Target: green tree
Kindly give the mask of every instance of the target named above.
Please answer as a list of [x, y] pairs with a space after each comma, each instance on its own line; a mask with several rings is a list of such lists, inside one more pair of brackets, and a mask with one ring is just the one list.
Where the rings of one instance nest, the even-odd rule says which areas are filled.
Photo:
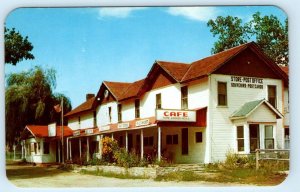
[[52, 122], [59, 122], [60, 114], [56, 113], [53, 106], [60, 103], [61, 96], [63, 98], [64, 112], [67, 112], [71, 110], [71, 105], [69, 99], [62, 94], [57, 93], [53, 93], [53, 90], [56, 86], [56, 81], [55, 70], [51, 69], [45, 70], [37, 66], [36, 67], [28, 71], [17, 73], [12, 73], [7, 76], [5, 92], [5, 106], [6, 128], [6, 143], [11, 146], [15, 142], [17, 141], [21, 131], [22, 131], [27, 124], [35, 124], [46, 125]]
[[16, 32], [14, 28], [10, 29], [9, 29], [5, 27], [5, 33], [4, 37], [5, 41], [5, 63], [8, 64], [16, 65], [16, 64], [24, 59], [34, 59], [34, 57], [32, 53], [31, 52], [33, 48], [33, 45], [28, 41], [28, 37], [26, 35], [25, 39], [19, 32]]
[[288, 23], [287, 18], [283, 25], [275, 15], [266, 16], [262, 16], [259, 12], [253, 14], [252, 18], [249, 22], [243, 23], [241, 19], [236, 17], [229, 16], [225, 17], [220, 16], [213, 20], [209, 20], [207, 24], [214, 37], [218, 35], [218, 40], [214, 43], [214, 47], [212, 49], [212, 53], [217, 53], [229, 48], [245, 43], [252, 39], [253, 40], [255, 39], [256, 42], [269, 57], [274, 60], [275, 64], [288, 65], [289, 60], [288, 51]]

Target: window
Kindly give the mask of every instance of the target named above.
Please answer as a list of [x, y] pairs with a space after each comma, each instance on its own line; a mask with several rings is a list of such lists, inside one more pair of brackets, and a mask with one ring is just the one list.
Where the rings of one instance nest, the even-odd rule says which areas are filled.
[[166, 135], [166, 141], [167, 145], [174, 145], [178, 144], [178, 135]]
[[30, 146], [30, 150], [31, 152], [35, 152], [35, 143], [31, 143]]
[[153, 145], [154, 141], [153, 143], [154, 139], [152, 135], [151, 137], [144, 137], [144, 146], [153, 146]]
[[78, 118], [78, 123], [80, 129], [81, 120], [80, 115]]
[[274, 149], [274, 145], [273, 130], [273, 126], [271, 125], [266, 125], [265, 128], [265, 149]]
[[271, 105], [276, 108], [276, 101], [277, 103], [276, 98], [276, 86], [272, 85], [268, 85], [268, 100]]
[[285, 128], [284, 131], [285, 129], [284, 133], [285, 143], [285, 149], [290, 149], [290, 139], [289, 128]]
[[196, 132], [195, 135], [195, 139], [196, 143], [202, 143], [203, 138], [202, 133], [203, 132]]
[[96, 111], [94, 111], [93, 114], [93, 119], [94, 127], [98, 126], [97, 125], [97, 120]]
[[34, 153], [37, 154], [38, 150], [38, 143], [34, 143]]
[[238, 151], [244, 151], [244, 127], [242, 126], [237, 126], [237, 147]]
[[108, 107], [108, 111], [109, 123], [111, 123], [112, 119], [111, 113], [112, 111], [111, 107]]
[[187, 86], [183, 86], [185, 87], [181, 87], [181, 108], [184, 109], [188, 109], [188, 90]]
[[140, 101], [141, 100], [137, 99], [135, 101], [135, 118], [140, 118]]
[[227, 106], [227, 86], [226, 82], [218, 82], [218, 105], [221, 106]]
[[161, 109], [161, 93], [157, 94], [156, 95], [156, 109]]
[[122, 120], [122, 104], [118, 104], [118, 122], [121, 122]]
[[44, 154], [49, 154], [49, 149], [50, 145], [49, 142], [44, 142]]

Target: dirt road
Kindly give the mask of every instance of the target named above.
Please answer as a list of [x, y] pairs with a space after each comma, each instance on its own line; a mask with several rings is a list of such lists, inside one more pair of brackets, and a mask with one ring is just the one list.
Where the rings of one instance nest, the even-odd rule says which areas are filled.
[[221, 186], [242, 186], [238, 184], [227, 183], [229, 184], [197, 181], [198, 182], [169, 182], [155, 181], [151, 179], [121, 179], [90, 175], [64, 171], [60, 170], [55, 167], [41, 167], [29, 165], [22, 165], [8, 164], [6, 167], [6, 171], [9, 181], [13, 183], [16, 187], [31, 187], [29, 188], [38, 187], [48, 188], [59, 187], [172, 187], [181, 186], [186, 187]]

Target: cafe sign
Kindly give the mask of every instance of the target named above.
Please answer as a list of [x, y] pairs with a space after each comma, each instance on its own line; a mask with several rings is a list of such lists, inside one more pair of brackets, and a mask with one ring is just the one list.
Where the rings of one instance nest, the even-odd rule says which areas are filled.
[[174, 109], [168, 110], [167, 110], [160, 109], [156, 110], [156, 119], [159, 121], [166, 121], [183, 122], [196, 122], [196, 111], [188, 110], [172, 110]]

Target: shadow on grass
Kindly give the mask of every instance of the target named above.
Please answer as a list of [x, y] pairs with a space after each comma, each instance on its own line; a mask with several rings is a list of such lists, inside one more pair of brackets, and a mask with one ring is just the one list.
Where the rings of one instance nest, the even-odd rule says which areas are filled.
[[26, 179], [42, 177], [49, 177], [63, 173], [65, 172], [54, 167], [46, 167], [34, 166], [30, 164], [14, 163], [9, 162], [9, 163], [6, 164], [6, 175], [8, 179], [9, 180], [22, 179]]

